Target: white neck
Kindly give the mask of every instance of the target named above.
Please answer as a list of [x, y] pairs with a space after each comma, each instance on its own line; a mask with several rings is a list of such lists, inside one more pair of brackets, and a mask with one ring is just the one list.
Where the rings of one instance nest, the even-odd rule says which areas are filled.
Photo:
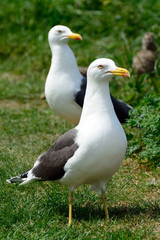
[[68, 45], [69, 44], [63, 43], [65, 44], [60, 44], [52, 46], [51, 45], [52, 59], [51, 68], [54, 68], [54, 70], [69, 73], [67, 72], [72, 72], [74, 74], [80, 74], [79, 71], [75, 57], [71, 49]]
[[98, 84], [94, 82], [90, 83], [88, 80], [86, 92], [83, 109], [80, 121], [79, 125], [80, 124], [82, 124], [86, 122], [87, 120], [88, 119], [93, 117], [93, 115], [97, 116], [102, 116], [103, 118], [107, 118], [107, 122], [110, 121], [112, 122], [112, 119], [115, 118], [116, 115], [114, 110], [113, 105], [111, 101], [109, 89], [109, 82], [105, 82]]

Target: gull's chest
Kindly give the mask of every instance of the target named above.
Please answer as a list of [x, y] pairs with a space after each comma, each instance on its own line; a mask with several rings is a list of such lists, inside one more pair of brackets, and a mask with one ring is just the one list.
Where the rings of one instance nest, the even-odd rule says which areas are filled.
[[87, 145], [89, 146], [88, 151], [90, 152], [94, 152], [94, 149], [98, 149], [95, 151], [95, 155], [104, 156], [113, 156], [126, 149], [126, 136], [122, 127], [119, 123], [115, 122], [110, 124], [108, 120], [108, 121], [104, 119], [100, 121], [97, 121], [97, 124], [94, 124], [94, 122], [90, 122], [90, 125], [85, 128], [79, 135], [79, 139], [78, 137], [77, 142], [79, 142], [79, 144]]
[[60, 116], [71, 122], [76, 123], [74, 124], [78, 123], [81, 112], [81, 108], [75, 103], [75, 95], [79, 88], [79, 85], [76, 78], [74, 82], [73, 80], [74, 78], [69, 74], [59, 74], [55, 72], [55, 75], [54, 72], [50, 75], [49, 75], [46, 82], [45, 91], [46, 98], [49, 105], [52, 109], [54, 111]]
[[105, 181], [109, 179], [119, 168], [125, 155], [127, 143], [125, 134], [121, 126], [117, 126], [113, 129], [105, 127], [101, 127], [99, 124], [99, 127], [92, 128], [92, 133], [89, 125], [87, 130], [83, 129], [84, 131], [80, 133], [76, 140], [79, 147], [74, 156], [66, 163], [65, 168], [66, 173], [63, 179], [64, 183], [70, 185], [75, 184], [75, 186], [84, 183], [91, 184], [97, 182]]
[[45, 87], [45, 93], [48, 100], [52, 99], [52, 101], [59, 101], [63, 98], [68, 99], [72, 99], [76, 90], [77, 86], [73, 80], [72, 82], [72, 77], [68, 74], [62, 73], [64, 74], [58, 74], [53, 72], [51, 76], [48, 76]]

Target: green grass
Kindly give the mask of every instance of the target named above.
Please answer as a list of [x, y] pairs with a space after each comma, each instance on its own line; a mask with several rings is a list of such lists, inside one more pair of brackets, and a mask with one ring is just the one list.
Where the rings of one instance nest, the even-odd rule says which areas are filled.
[[50, 182], [36, 183], [30, 185], [20, 186], [7, 184], [5, 180], [10, 177], [16, 175], [32, 166], [38, 155], [48, 148], [58, 136], [71, 127], [71, 126], [64, 121], [53, 115], [46, 103], [39, 99], [37, 101], [28, 103], [22, 103], [12, 102], [12, 106], [8, 105], [2, 101], [0, 109], [1, 127], [1, 145], [0, 149], [1, 169], [0, 175], [1, 177], [1, 213], [0, 218], [1, 226], [0, 239], [89, 239], [93, 238], [98, 239], [157, 239], [159, 227], [158, 225], [160, 208], [158, 200], [159, 184], [158, 180], [152, 185], [151, 180], [158, 177], [156, 172], [148, 171], [130, 159], [125, 160], [123, 165], [118, 172], [107, 185], [106, 189], [109, 208], [110, 219], [108, 223], [105, 222], [102, 202], [100, 196], [90, 192], [87, 186], [82, 186], [77, 189], [74, 194], [73, 217], [73, 226], [69, 229], [67, 228], [68, 216], [68, 190], [65, 186]]
[[140, 48], [141, 38], [146, 31], [151, 31], [155, 33], [157, 43], [160, 45], [160, 33], [159, 29], [160, 17], [160, 2], [143, 0], [139, 1], [107, 1], [101, 0], [97, 1], [45, 0], [22, 1], [18, 0], [11, 1], [7, 0], [2, 0], [0, 11], [0, 45], [0, 136], [0, 201], [0, 239], [11, 240], [31, 239], [35, 240], [62, 239], [124, 239], [159, 239], [160, 226], [159, 221], [160, 206], [159, 201], [160, 194], [159, 189], [158, 169], [151, 170], [144, 166], [140, 165], [133, 159], [126, 159], [120, 169], [106, 186], [107, 200], [109, 208], [110, 220], [106, 223], [104, 219], [103, 205], [100, 197], [89, 191], [88, 186], [81, 186], [74, 192], [73, 219], [73, 225], [68, 230], [68, 187], [51, 182], [35, 183], [31, 185], [21, 186], [7, 184], [5, 180], [30, 168], [40, 154], [44, 151], [64, 132], [71, 128], [70, 124], [53, 114], [45, 100], [41, 100], [40, 96], [44, 89], [45, 80], [49, 69], [51, 56], [47, 38], [48, 29], [57, 24], [63, 24], [68, 26], [75, 32], [79, 33], [84, 37], [82, 42], [71, 41], [70, 44], [80, 65], [88, 66], [91, 61], [99, 57], [109, 57], [116, 61], [117, 65], [130, 69], [132, 74], [130, 80], [117, 78], [112, 82], [111, 89], [112, 94], [134, 106], [138, 106], [145, 94], [150, 93], [155, 97], [159, 96], [160, 88], [159, 80], [160, 74], [159, 59], [154, 75], [147, 74], [138, 78], [131, 69], [132, 57]]

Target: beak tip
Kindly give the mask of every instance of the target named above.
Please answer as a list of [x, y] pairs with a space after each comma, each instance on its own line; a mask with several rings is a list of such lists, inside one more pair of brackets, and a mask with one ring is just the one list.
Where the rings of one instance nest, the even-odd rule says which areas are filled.
[[128, 72], [127, 75], [127, 77], [130, 77], [130, 72]]
[[128, 71], [127, 73], [123, 73], [122, 76], [126, 77], [130, 77], [130, 73]]

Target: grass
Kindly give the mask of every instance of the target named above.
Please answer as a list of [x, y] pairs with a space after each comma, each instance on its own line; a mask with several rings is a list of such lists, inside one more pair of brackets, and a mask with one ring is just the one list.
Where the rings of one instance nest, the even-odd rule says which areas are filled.
[[[73, 226], [68, 230], [68, 189], [64, 186], [51, 182], [37, 183], [20, 187], [16, 185], [8, 185], [5, 179], [18, 174], [32, 166], [38, 156], [44, 151], [64, 132], [71, 128], [70, 124], [52, 113], [45, 100], [41, 100], [40, 96], [44, 89], [45, 80], [49, 69], [51, 56], [47, 39], [47, 32], [53, 25], [60, 24], [68, 25], [73, 31], [82, 34], [84, 40], [80, 42], [71, 42], [72, 48], [80, 65], [88, 66], [91, 61], [99, 57], [109, 57], [115, 60], [117, 65], [131, 69], [132, 57], [139, 49], [141, 38], [146, 31], [151, 31], [155, 33], [157, 42], [160, 46], [160, 33], [159, 28], [160, 16], [159, 9], [160, 5], [159, 1], [118, 1], [91, 1], [51, 0], [37, 1], [2, 0], [0, 12], [1, 29], [0, 40], [1, 45], [0, 52], [0, 124], [0, 162], [1, 166], [0, 171], [0, 239], [10, 240], [29, 239], [39, 240], [60, 239], [135, 239], [159, 239], [160, 226], [159, 221], [159, 214], [160, 210], [159, 199], [160, 194], [159, 189], [158, 169], [151, 170], [144, 166], [140, 165], [133, 159], [126, 158], [122, 166], [106, 187], [110, 218], [109, 222], [105, 222], [102, 202], [100, 196], [89, 192], [88, 186], [82, 186], [75, 190], [73, 212]], [[145, 93], [151, 92], [155, 97], [159, 95], [160, 85], [158, 80], [160, 76], [159, 61], [157, 61], [157, 66], [154, 77], [147, 74], [139, 78], [132, 72], [131, 80], [125, 80], [119, 77], [111, 87], [112, 94], [134, 106], [138, 105]]]
[[[106, 189], [109, 208], [110, 218], [109, 222], [105, 224], [102, 202], [100, 196], [89, 192], [88, 186], [82, 186], [76, 190], [74, 195], [73, 218], [73, 226], [69, 229], [67, 228], [68, 216], [68, 190], [65, 186], [56, 184], [51, 182], [37, 183], [20, 187], [16, 185], [10, 185], [5, 182], [6, 179], [19, 173], [26, 169], [30, 168], [39, 154], [50, 146], [55, 139], [64, 131], [72, 127], [64, 121], [53, 115], [46, 103], [39, 99], [36, 101], [25, 103], [12, 102], [12, 106], [2, 101], [0, 109], [1, 127], [1, 173], [1, 216], [0, 214], [1, 228], [0, 239], [92, 239], [154, 239], [158, 239], [159, 223], [159, 213], [160, 208], [158, 200], [159, 188], [158, 174], [146, 169], [131, 159], [126, 159], [118, 172], [107, 185]], [[157, 180], [152, 184], [153, 179]]]

